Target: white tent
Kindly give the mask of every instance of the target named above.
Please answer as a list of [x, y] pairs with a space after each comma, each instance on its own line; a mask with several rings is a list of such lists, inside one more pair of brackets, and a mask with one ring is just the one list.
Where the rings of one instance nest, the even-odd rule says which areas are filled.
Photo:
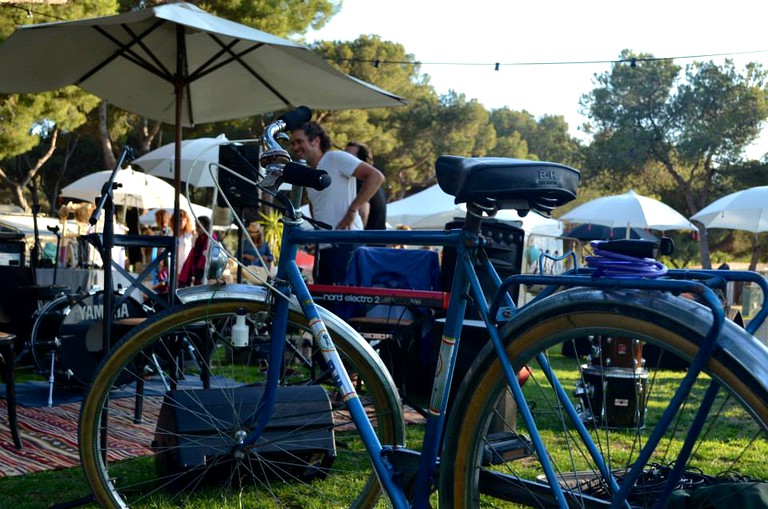
[[[463, 218], [466, 214], [466, 204], [455, 205], [454, 198], [440, 189], [439, 185], [435, 184], [429, 188], [400, 200], [387, 204], [387, 222], [394, 227], [399, 224], [407, 225], [414, 229], [441, 229], [448, 223], [457, 218]], [[556, 237], [561, 235], [563, 231], [562, 222], [556, 219], [546, 218], [534, 212], [530, 212], [524, 217], [520, 217], [515, 210], [504, 210], [495, 215], [497, 219], [514, 223], [519, 222], [518, 226], [529, 233]]]

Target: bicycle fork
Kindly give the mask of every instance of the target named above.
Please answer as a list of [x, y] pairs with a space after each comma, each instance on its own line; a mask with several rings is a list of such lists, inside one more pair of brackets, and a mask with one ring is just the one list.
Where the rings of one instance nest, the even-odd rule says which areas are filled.
[[[362, 439], [382, 487], [389, 497], [394, 508], [408, 508], [408, 502], [402, 489], [393, 480], [394, 471], [390, 463], [384, 460], [384, 450], [366, 413], [347, 371], [324, 323], [320, 317], [316, 306], [302, 278], [296, 262], [292, 259], [287, 265], [287, 273], [291, 286], [294, 290], [310, 327], [313, 337], [321, 352], [336, 386], [341, 392], [343, 400]], [[279, 298], [276, 303], [275, 329], [272, 338], [284, 337], [289, 305], [289, 299]], [[268, 383], [267, 392], [276, 392], [277, 379], [272, 386]], [[288, 285], [278, 288], [284, 292], [288, 290]], [[271, 407], [266, 414], [265, 421], [271, 412]], [[271, 362], [267, 372], [272, 370], [273, 363]], [[276, 330], [281, 323], [283, 330]], [[280, 366], [280, 360], [273, 365]], [[278, 341], [273, 341], [273, 343], [285, 343]]]

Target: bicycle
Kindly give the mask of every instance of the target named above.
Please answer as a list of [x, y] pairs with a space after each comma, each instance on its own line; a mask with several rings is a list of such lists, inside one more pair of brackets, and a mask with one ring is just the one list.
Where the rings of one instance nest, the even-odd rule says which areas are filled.
[[[322, 172], [293, 163], [274, 138], [302, 121], [296, 111], [268, 125], [262, 138], [265, 175], [255, 184], [276, 198], [284, 214], [284, 232], [276, 276], [269, 286], [215, 285], [178, 290], [181, 305], [155, 315], [123, 337], [101, 364], [81, 409], [80, 450], [84, 471], [97, 500], [105, 507], [152, 506], [345, 507], [511, 506], [650, 507], [689, 487], [713, 482], [738, 466], [757, 478], [767, 478], [768, 349], [752, 336], [768, 313], [764, 307], [744, 331], [726, 318], [715, 291], [728, 281], [749, 280], [768, 290], [765, 280], [755, 274], [735, 271], [668, 271], [652, 259], [652, 246], [643, 241], [602, 243], [593, 267], [577, 268], [563, 275], [516, 275], [502, 281], [484, 255], [481, 221], [503, 207], [548, 212], [574, 197], [579, 172], [563, 165], [496, 158], [467, 159], [444, 155], [436, 163], [440, 187], [468, 206], [463, 228], [445, 231], [305, 231], [299, 207], [302, 186], [320, 188], [327, 184]], [[368, 343], [345, 322], [314, 303], [294, 260], [300, 245], [325, 242], [454, 246], [457, 259], [421, 450], [406, 449], [404, 411], [391, 377]], [[446, 409], [468, 299], [479, 312], [490, 338], [465, 376], [449, 414]], [[507, 292], [514, 285], [537, 285], [545, 288], [532, 302], [517, 308]], [[486, 301], [475, 267], [477, 259], [497, 287], [494, 297]], [[586, 341], [590, 355], [565, 357], [560, 350]], [[644, 362], [637, 345], [656, 348], [654, 361]], [[275, 192], [280, 181], [295, 184], [290, 198]], [[139, 389], [125, 389], [125, 377], [136, 379]]]

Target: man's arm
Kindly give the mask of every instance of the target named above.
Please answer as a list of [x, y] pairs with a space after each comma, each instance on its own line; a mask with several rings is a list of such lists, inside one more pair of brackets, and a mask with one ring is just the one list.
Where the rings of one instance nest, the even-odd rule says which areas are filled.
[[383, 173], [368, 163], [363, 162], [357, 166], [353, 174], [354, 177], [361, 181], [362, 184], [355, 198], [351, 203], [347, 212], [337, 226], [337, 229], [349, 229], [354, 221], [354, 217], [376, 192], [381, 186], [385, 179]]

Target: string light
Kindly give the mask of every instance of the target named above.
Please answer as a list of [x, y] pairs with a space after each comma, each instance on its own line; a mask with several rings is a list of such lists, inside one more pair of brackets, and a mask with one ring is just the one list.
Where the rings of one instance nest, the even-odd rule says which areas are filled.
[[547, 66], [608, 64], [627, 63], [633, 68], [637, 67], [638, 63], [644, 62], [665, 61], [722, 57], [764, 53], [768, 53], [768, 49], [762, 50], [739, 52], [690, 55], [670, 57], [649, 57], [641, 58], [633, 57], [628, 59], [606, 60], [560, 61], [539, 61], [502, 63], [498, 62], [493, 63], [475, 62], [432, 62], [401, 60], [364, 59], [352, 58], [347, 59], [326, 57], [327, 60], [339, 63], [345, 62], [350, 63], [371, 63], [376, 69], [384, 64], [421, 66], [429, 65], [472, 66], [491, 67], [498, 72], [502, 66], [516, 67], [523, 66]]

